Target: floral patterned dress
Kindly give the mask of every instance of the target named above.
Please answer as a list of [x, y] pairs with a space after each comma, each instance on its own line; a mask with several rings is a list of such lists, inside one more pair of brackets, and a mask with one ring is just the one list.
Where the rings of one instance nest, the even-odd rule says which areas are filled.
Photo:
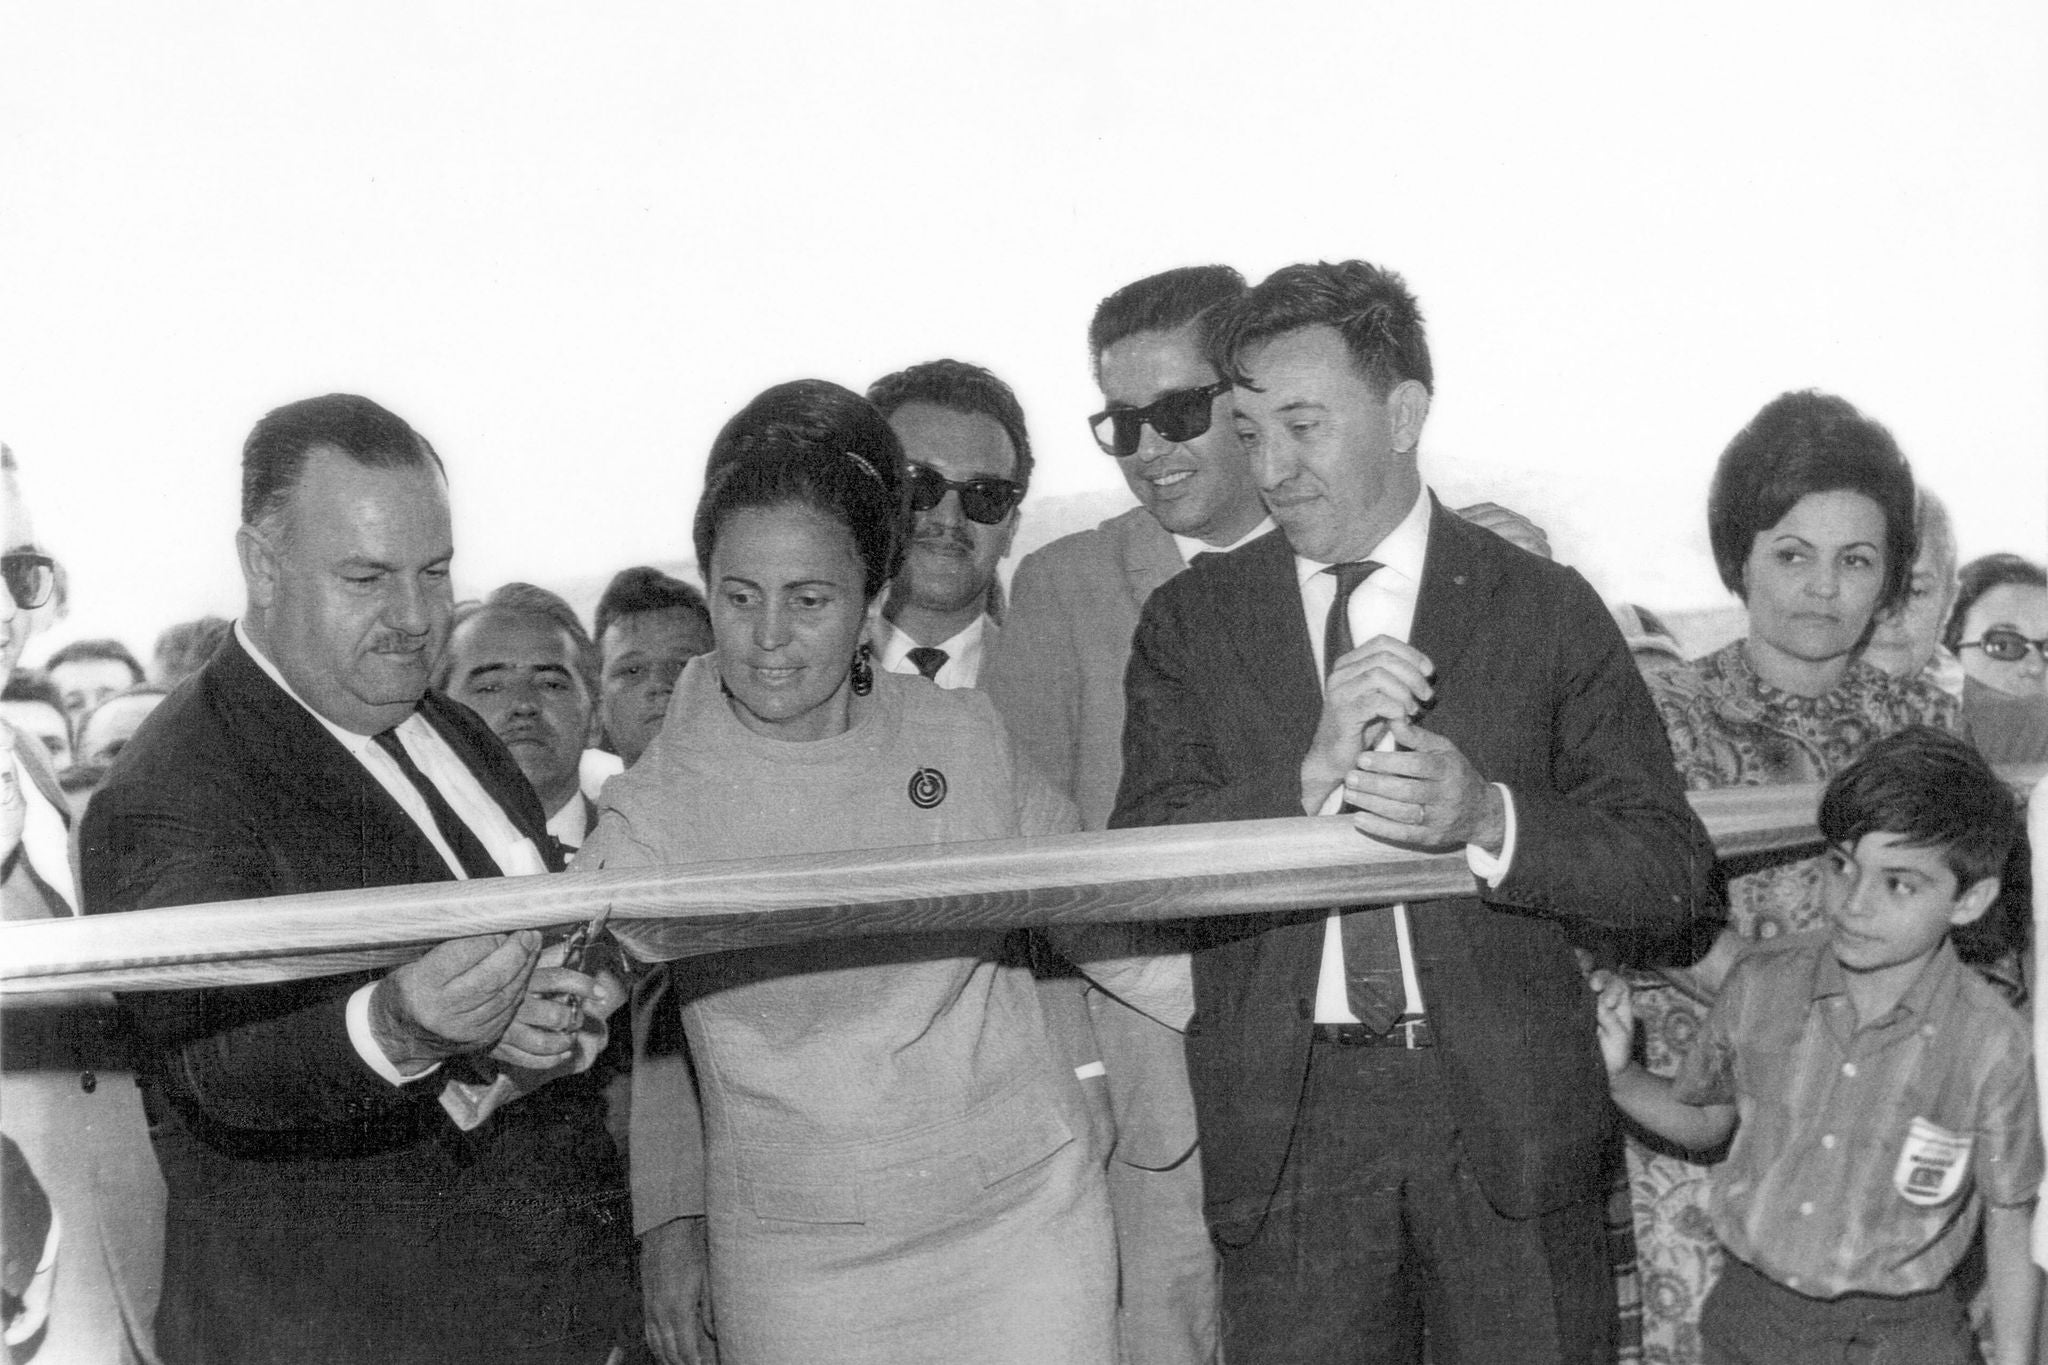
[[[1857, 659], [1832, 691], [1814, 698], [1779, 691], [1758, 678], [1741, 640], [1701, 659], [1649, 675], [1650, 689], [1667, 727], [1677, 765], [1690, 790], [1827, 781], [1877, 738], [1918, 723], [1960, 731], [1958, 701], [1919, 678], [1894, 678]], [[1701, 1357], [1699, 1311], [1720, 1270], [1721, 1253], [1706, 1211], [1709, 1169], [1629, 1137], [1627, 1153], [1640, 1261], [1644, 1365], [1697, 1365]], [[1761, 940], [1817, 927], [1822, 919], [1819, 857], [1772, 866], [1729, 880], [1730, 925], [1746, 939]], [[1671, 1076], [1697, 1035], [1708, 1005], [1650, 973], [1635, 977], [1634, 1008], [1642, 1023], [1649, 1070]]]

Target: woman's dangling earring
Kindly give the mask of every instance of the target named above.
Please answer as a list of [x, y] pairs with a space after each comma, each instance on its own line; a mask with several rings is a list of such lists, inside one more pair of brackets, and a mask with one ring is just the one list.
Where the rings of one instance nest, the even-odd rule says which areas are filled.
[[870, 645], [865, 641], [857, 648], [850, 671], [851, 689], [855, 696], [866, 697], [872, 692], [874, 678], [870, 657]]

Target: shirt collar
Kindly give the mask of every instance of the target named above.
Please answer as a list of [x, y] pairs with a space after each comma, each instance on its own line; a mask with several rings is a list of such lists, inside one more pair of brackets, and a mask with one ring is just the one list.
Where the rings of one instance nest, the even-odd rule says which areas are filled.
[[[233, 628], [234, 637], [256, 664], [279, 688], [331, 734], [351, 755], [360, 759], [374, 744], [373, 736], [358, 733], [336, 724], [313, 708], [294, 690], [274, 664], [254, 643], [246, 631], [242, 620], [238, 619]], [[408, 723], [418, 717], [416, 711], [401, 724]]]
[[[960, 659], [979, 646], [989, 618], [985, 612], [975, 617], [963, 630], [935, 646], [945, 652], [949, 661]], [[884, 669], [895, 669], [916, 645], [917, 641], [886, 619], [881, 623], [887, 631], [881, 642], [880, 659]]]
[[[1963, 966], [1951, 940], [1945, 938], [1900, 998], [1892, 1013], [1902, 1012], [1923, 1017], [1936, 1005], [1942, 994], [1952, 988]], [[1811, 999], [1818, 1000], [1846, 994], [1846, 974], [1836, 957], [1830, 944], [1824, 941], [1816, 955], [1811, 988]]]
[[1268, 515], [1246, 534], [1226, 545], [1214, 545], [1195, 537], [1173, 533], [1172, 537], [1184, 563], [1192, 564], [1197, 554], [1208, 553], [1227, 553], [1235, 550], [1275, 529], [1274, 520]]
[[[1365, 556], [1381, 564], [1380, 574], [1391, 572], [1413, 583], [1420, 582], [1427, 550], [1430, 509], [1429, 490], [1424, 486], [1406, 516]], [[1317, 574], [1330, 567], [1329, 563], [1313, 560], [1297, 555], [1295, 559], [1298, 583], [1305, 585]]]
[[579, 790], [546, 822], [547, 832], [568, 849], [577, 850], [589, 832], [591, 808], [588, 798]]

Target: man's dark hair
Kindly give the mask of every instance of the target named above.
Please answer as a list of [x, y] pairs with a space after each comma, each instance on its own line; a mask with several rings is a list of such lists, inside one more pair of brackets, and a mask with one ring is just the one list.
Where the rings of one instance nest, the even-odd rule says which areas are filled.
[[1210, 355], [1218, 374], [1242, 385], [1246, 382], [1239, 360], [1248, 348], [1307, 327], [1328, 326], [1338, 331], [1358, 368], [1381, 401], [1398, 385], [1413, 379], [1434, 393], [1433, 369], [1419, 305], [1400, 275], [1361, 260], [1290, 265], [1273, 273], [1238, 300], [1219, 309], [1210, 327]]
[[1890, 608], [1905, 597], [1917, 548], [1915, 487], [1909, 465], [1888, 429], [1839, 396], [1811, 390], [1786, 393], [1766, 404], [1733, 439], [1720, 457], [1710, 489], [1707, 510], [1710, 540], [1721, 579], [1728, 590], [1747, 601], [1743, 572], [1757, 536], [1779, 523], [1803, 497], [1819, 493], [1844, 490], [1865, 496], [1879, 508], [1885, 527], [1885, 575], [1878, 609]]
[[702, 592], [689, 583], [650, 566], [634, 566], [620, 571], [610, 580], [596, 606], [593, 636], [600, 645], [610, 624], [621, 617], [674, 609], [689, 610], [709, 624], [709, 609]]
[[241, 513], [244, 524], [254, 526], [281, 515], [300, 479], [308, 456], [317, 448], [332, 447], [361, 466], [380, 469], [431, 468], [445, 477], [445, 470], [435, 449], [405, 421], [368, 398], [350, 394], [331, 394], [287, 404], [268, 412], [251, 431], [243, 447]]
[[2039, 588], [2048, 587], [2048, 571], [2016, 554], [1996, 553], [1975, 559], [1961, 569], [1958, 576], [1960, 587], [1943, 635], [1943, 645], [1953, 652], [1961, 643], [1967, 616], [1978, 600], [1997, 587], [2013, 585]]
[[878, 379], [868, 390], [867, 396], [886, 419], [908, 403], [922, 402], [961, 413], [984, 416], [996, 422], [1006, 432], [1015, 453], [1015, 469], [1012, 478], [1019, 488], [1028, 491], [1034, 461], [1020, 403], [1009, 385], [982, 366], [951, 359], [940, 359], [908, 367]]
[[110, 638], [93, 638], [74, 641], [53, 652], [45, 661], [43, 666], [46, 674], [63, 665], [76, 662], [111, 661], [123, 664], [131, 671], [132, 683], [141, 683], [145, 677], [145, 670], [128, 649], [117, 640]]
[[[1199, 320], [1212, 319], [1219, 306], [1240, 300], [1248, 288], [1241, 273], [1226, 264], [1175, 268], [1128, 284], [1100, 301], [1088, 330], [1091, 365], [1098, 367], [1104, 350], [1139, 333], [1174, 331]], [[1206, 334], [1200, 342], [1206, 348]]]
[[173, 686], [200, 670], [208, 662], [231, 631], [231, 623], [223, 617], [207, 616], [171, 625], [158, 635], [153, 652], [162, 681], [168, 686]]
[[561, 595], [529, 583], [515, 581], [501, 586], [479, 602], [465, 603], [453, 614], [448, 644], [434, 670], [433, 686], [444, 693], [453, 680], [456, 658], [454, 644], [457, 631], [465, 624], [480, 617], [496, 615], [522, 617], [547, 622], [567, 636], [572, 646], [571, 663], [576, 675], [584, 687], [587, 700], [594, 704], [599, 694], [597, 649], [574, 609]]
[[45, 673], [38, 669], [17, 668], [0, 689], [0, 701], [47, 704], [57, 711], [69, 729], [69, 717], [64, 708], [61, 692]]
[[724, 425], [714, 442], [693, 527], [693, 547], [708, 575], [717, 538], [726, 520], [736, 511], [797, 505], [810, 508], [847, 529], [864, 568], [864, 593], [871, 601], [901, 569], [910, 524], [909, 489], [901, 442], [874, 403], [831, 381], [809, 379], [786, 382], [762, 392]]
[[[1988, 878], [2001, 878], [2018, 854], [2024, 862], [2024, 826], [2019, 802], [1989, 763], [1968, 742], [1930, 726], [1912, 726], [1876, 740], [1829, 783], [1821, 799], [1817, 821], [1823, 838], [1832, 846], [1853, 848], [1866, 834], [1895, 834], [1906, 846], [1937, 850], [1955, 877], [1957, 895]], [[2012, 927], [1994, 909], [1972, 926], [1959, 926], [1954, 934], [1959, 952], [1972, 961], [1988, 961], [2011, 944]]]

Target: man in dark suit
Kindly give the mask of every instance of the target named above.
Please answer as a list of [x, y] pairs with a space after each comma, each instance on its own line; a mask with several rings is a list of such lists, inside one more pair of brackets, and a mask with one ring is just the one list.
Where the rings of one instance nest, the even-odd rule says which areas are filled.
[[1223, 313], [1212, 336], [1217, 369], [1234, 380], [1234, 420], [1280, 532], [1193, 567], [1156, 590], [1144, 609], [1128, 671], [1124, 774], [1112, 823], [1121, 827], [1348, 811], [1362, 835], [1410, 848], [1467, 851], [1476, 894], [1424, 905], [1193, 926], [1195, 1009], [1187, 1049], [1204, 1150], [1207, 1218], [1223, 1257], [1224, 1352], [1235, 1363], [1423, 1359], [1453, 1362], [1607, 1360], [1615, 1310], [1602, 1248], [1601, 1207], [1611, 1132], [1587, 995], [1572, 949], [1577, 934], [1640, 956], [1658, 952], [1711, 907], [1712, 846], [1687, 805], [1657, 716], [1608, 614], [1579, 575], [1521, 552], [1441, 509], [1422, 485], [1415, 457], [1433, 380], [1418, 310], [1398, 276], [1355, 262], [1283, 269]]
[[[388, 973], [127, 997], [148, 1048], [145, 1088], [169, 1195], [159, 1349], [176, 1362], [600, 1361], [630, 1327], [633, 1278], [623, 1179], [597, 1090], [572, 1070], [594, 1041], [579, 1025], [618, 1004], [618, 985], [570, 971], [531, 932], [455, 939]], [[451, 519], [439, 456], [399, 418], [363, 398], [335, 395], [285, 406], [262, 419], [244, 446], [241, 556], [248, 610], [213, 660], [159, 709], [125, 750], [89, 810], [80, 842], [88, 913], [552, 870], [557, 866], [536, 798], [510, 755], [474, 714], [426, 688], [450, 621]], [[488, 1112], [491, 1071], [540, 1087]]]

